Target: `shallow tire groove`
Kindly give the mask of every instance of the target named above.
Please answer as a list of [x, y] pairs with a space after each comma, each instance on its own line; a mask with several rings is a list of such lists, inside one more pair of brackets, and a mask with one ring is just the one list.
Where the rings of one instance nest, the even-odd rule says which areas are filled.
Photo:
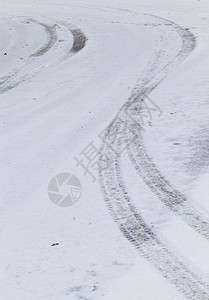
[[[196, 42], [194, 37], [188, 30], [183, 28], [176, 24], [165, 19], [159, 18], [163, 21], [170, 22], [171, 26], [176, 29], [177, 32], [182, 39], [182, 46], [180, 52], [158, 72], [155, 71], [162, 52], [160, 51], [156, 54], [150, 68], [148, 67], [141, 81], [134, 90], [131, 96], [128, 100], [121, 108], [107, 129], [101, 148], [101, 157], [106, 156], [109, 160], [109, 166], [107, 169], [103, 168], [102, 160], [99, 161], [99, 178], [100, 186], [110, 213], [124, 235], [152, 265], [180, 291], [189, 299], [209, 299], [209, 288], [208, 284], [204, 282], [186, 266], [163, 244], [152, 230], [147, 225], [140, 214], [133, 205], [126, 191], [125, 186], [121, 177], [120, 149], [122, 140], [125, 140], [129, 155], [133, 162], [136, 149], [130, 149], [131, 142], [136, 141], [136, 146], [139, 146], [141, 135], [136, 135], [134, 139], [129, 137], [127, 110], [136, 102], [140, 103], [141, 99], [153, 91], [167, 75], [169, 71], [176, 67], [187, 58], [190, 53], [195, 49]], [[171, 195], [175, 195], [174, 199], [172, 198], [172, 206], [176, 210], [178, 206], [186, 201], [180, 196], [177, 197], [171, 187], [166, 194], [170, 196], [166, 201], [171, 200]], [[119, 127], [123, 122], [127, 123], [125, 132], [120, 133]], [[111, 141], [111, 131], [116, 131], [115, 139]], [[150, 174], [150, 182], [156, 179], [156, 174]], [[140, 157], [137, 157], [137, 167], [140, 168]], [[154, 167], [150, 164], [143, 173], [146, 174], [147, 169]], [[162, 187], [162, 193], [166, 187]], [[111, 142], [111, 148], [108, 146]]]

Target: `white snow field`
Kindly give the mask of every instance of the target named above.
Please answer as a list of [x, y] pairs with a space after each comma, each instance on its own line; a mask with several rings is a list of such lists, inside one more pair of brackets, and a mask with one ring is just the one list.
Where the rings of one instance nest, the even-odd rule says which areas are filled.
[[152, 300], [209, 299], [209, 106], [209, 0], [56, 0], [0, 0], [0, 197], [0, 268], [0, 300], [65, 300]]

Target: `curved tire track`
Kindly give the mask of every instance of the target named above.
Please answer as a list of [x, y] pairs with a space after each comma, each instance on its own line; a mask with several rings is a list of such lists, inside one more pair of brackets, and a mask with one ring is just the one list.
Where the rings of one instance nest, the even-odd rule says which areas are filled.
[[47, 42], [39, 49], [34, 53], [30, 56], [33, 57], [38, 57], [43, 55], [47, 52], [54, 46], [58, 39], [58, 37], [56, 29], [56, 25], [51, 26], [43, 23], [41, 23], [35, 20], [31, 19], [29, 20], [35, 23], [44, 27], [48, 37]]
[[183, 219], [189, 226], [197, 232], [204, 237], [209, 240], [209, 225], [207, 220], [191, 206], [181, 194], [173, 189], [160, 173], [156, 167], [151, 161], [145, 152], [141, 133], [141, 129], [142, 128], [138, 127], [134, 134], [129, 130], [127, 131], [129, 136], [128, 149], [129, 156], [135, 168], [140, 176], [147, 185], [157, 197], [161, 201], [173, 212]]
[[[131, 103], [128, 109], [135, 107], [135, 111], [138, 118], [137, 121], [140, 126], [139, 126], [133, 130], [126, 130], [127, 145], [129, 156], [135, 168], [142, 179], [157, 197], [161, 201], [172, 211], [180, 217], [193, 229], [205, 238], [209, 240], [209, 222], [187, 202], [185, 197], [181, 195], [178, 191], [174, 190], [164, 177], [160, 173], [156, 166], [152, 162], [146, 152], [145, 147], [143, 142], [142, 127], [140, 123], [140, 105], [143, 100], [148, 94], [142, 92], [139, 97]], [[178, 26], [178, 32], [183, 41], [181, 50], [176, 58], [181, 63], [195, 47], [195, 39], [188, 29], [185, 29]], [[129, 119], [129, 128], [133, 128], [135, 124], [132, 119]], [[167, 73], [170, 68], [168, 63], [163, 73]], [[154, 84], [155, 88], [158, 84]], [[147, 90], [152, 91], [152, 88]]]
[[[138, 138], [142, 138], [139, 134], [130, 139], [130, 135], [129, 119], [127, 115], [128, 109], [134, 104], [141, 101], [145, 95], [147, 95], [158, 86], [172, 68], [177, 66], [195, 49], [195, 40], [192, 34], [186, 29], [184, 29], [176, 24], [165, 19], [158, 18], [163, 21], [170, 22], [171, 26], [176, 29], [182, 39], [182, 45], [181, 49], [175, 58], [168, 63], [165, 67], [156, 73], [156, 69], [162, 54], [162, 49], [157, 52], [153, 62], [146, 72], [142, 79], [127, 102], [123, 105], [114, 119], [108, 127], [101, 149], [101, 157], [99, 161], [99, 178], [101, 189], [110, 212], [120, 229], [129, 241], [133, 243], [143, 256], [155, 266], [160, 273], [172, 283], [180, 291], [189, 299], [209, 299], [209, 287], [206, 283], [202, 282], [200, 278], [186, 267], [182, 262], [171, 253], [144, 221], [142, 217], [133, 205], [127, 193], [121, 176], [120, 157], [121, 148], [124, 141], [128, 148], [128, 152], [135, 167], [139, 169], [141, 156], [134, 161], [137, 145], [138, 147]], [[144, 164], [143, 177], [145, 181], [147, 172], [151, 169], [151, 164]], [[158, 173], [154, 172], [154, 174], [149, 174], [149, 180], [153, 185]], [[174, 207], [185, 202], [181, 197], [176, 199], [174, 198]], [[109, 168], [103, 166], [102, 157], [107, 157], [109, 161]], [[133, 126], [137, 125], [141, 128], [136, 121], [130, 124]], [[135, 148], [130, 148], [133, 141], [135, 141]], [[164, 192], [162, 184], [160, 192]], [[171, 197], [166, 200], [168, 204]], [[124, 134], [124, 122], [126, 127]]]
[[69, 51], [72, 53], [76, 53], [82, 50], [85, 46], [87, 39], [83, 33], [80, 29], [71, 29], [72, 34], [74, 38], [74, 41], [72, 49]]
[[[188, 269], [176, 256], [172, 254], [158, 238], [152, 230], [147, 226], [142, 217], [131, 202], [121, 177], [120, 160], [120, 155], [121, 139], [123, 138], [123, 134], [119, 134], [114, 146], [117, 152], [113, 152], [108, 146], [104, 144], [101, 153], [109, 158], [110, 168], [105, 168], [100, 160], [99, 173], [101, 188], [110, 213], [124, 235], [134, 245], [144, 258], [148, 260], [153, 266], [181, 292], [189, 299], [208, 299], [209, 295], [209, 287], [206, 283], [202, 283], [200, 278]], [[107, 139], [106, 143], [108, 143], [108, 134], [111, 134], [111, 130], [115, 131], [115, 122], [113, 122], [107, 132]]]
[[[32, 78], [41, 72], [42, 69], [45, 68], [45, 64], [40, 66], [34, 70], [23, 75], [18, 78], [19, 73], [24, 70], [24, 68], [32, 63], [32, 60], [44, 55], [55, 45], [58, 39], [56, 28], [56, 24], [52, 26], [37, 21], [32, 19], [29, 20], [33, 22], [44, 27], [47, 33], [48, 38], [46, 43], [34, 53], [30, 55], [25, 64], [21, 68], [17, 70], [11, 75], [3, 76], [0, 80], [0, 95], [16, 87], [22, 83]], [[73, 37], [73, 45], [71, 49], [67, 53], [47, 64], [47, 68], [48, 67], [54, 66], [66, 59], [67, 59], [76, 54], [84, 48], [86, 44], [87, 38], [81, 30], [63, 22], [59, 22], [64, 26], [72, 33]]]
[[17, 77], [20, 72], [30, 63], [31, 63], [31, 57], [38, 57], [43, 55], [50, 50], [57, 41], [58, 37], [55, 26], [51, 26], [37, 21], [32, 19], [30, 19], [26, 22], [33, 22], [43, 27], [44, 27], [48, 37], [47, 40], [47, 42], [42, 46], [34, 53], [30, 55], [26, 62], [22, 67], [15, 71], [11, 74], [0, 78], [0, 93], [3, 93], [12, 88], [18, 85], [18, 84], [13, 83], [13, 85], [8, 85], [9, 83], [10, 82]]

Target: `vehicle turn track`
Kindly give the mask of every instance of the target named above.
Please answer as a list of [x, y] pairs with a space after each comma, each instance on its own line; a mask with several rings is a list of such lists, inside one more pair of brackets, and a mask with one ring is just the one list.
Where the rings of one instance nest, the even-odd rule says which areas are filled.
[[[54, 66], [66, 59], [68, 59], [82, 50], [85, 46], [87, 39], [84, 33], [78, 28], [66, 22], [62, 22], [57, 20], [52, 20], [53, 24], [52, 25], [33, 19], [27, 19], [24, 23], [32, 22], [38, 26], [42, 26], [45, 30], [47, 35], [47, 39], [45, 43], [37, 50], [28, 57], [20, 68], [7, 75], [0, 78], [0, 95], [16, 87], [22, 83], [30, 79], [40, 73], [43, 68]], [[40, 57], [44, 55], [58, 43], [59, 35], [57, 28], [58, 28], [59, 24], [65, 28], [66, 30], [70, 31], [73, 37], [73, 44], [71, 48], [66, 53], [61, 56], [59, 56], [55, 59], [44, 64], [43, 63], [36, 67], [33, 66], [34, 61], [39, 59]], [[24, 72], [27, 66], [31, 66], [31, 71]], [[22, 22], [22, 19], [19, 20]]]
[[[99, 161], [99, 178], [101, 189], [110, 212], [122, 232], [129, 241], [134, 244], [141, 254], [157, 268], [163, 276], [169, 280], [180, 291], [189, 299], [209, 299], [209, 286], [173, 254], [159, 238], [153, 230], [144, 221], [140, 213], [133, 205], [125, 187], [121, 170], [121, 155], [124, 145], [135, 168], [140, 176], [150, 189], [157, 197], [161, 201], [172, 211], [180, 217], [197, 232], [207, 238], [209, 237], [209, 225], [207, 221], [189, 205], [185, 198], [175, 191], [165, 179], [160, 174], [156, 166], [154, 166], [146, 153], [142, 139], [141, 108], [143, 101], [162, 81], [172, 69], [178, 67], [190, 54], [195, 49], [196, 43], [195, 38], [189, 30], [180, 26], [169, 20], [152, 16], [163, 24], [169, 23], [170, 27], [178, 33], [182, 41], [182, 45], [179, 53], [159, 70], [158, 67], [163, 54], [164, 42], [163, 36], [165, 32], [161, 33], [160, 39], [163, 43], [154, 56], [144, 72], [143, 76], [128, 100], [121, 108], [114, 119], [108, 127], [101, 148], [101, 158]], [[104, 157], [108, 158], [109, 163], [107, 168], [103, 161]]]

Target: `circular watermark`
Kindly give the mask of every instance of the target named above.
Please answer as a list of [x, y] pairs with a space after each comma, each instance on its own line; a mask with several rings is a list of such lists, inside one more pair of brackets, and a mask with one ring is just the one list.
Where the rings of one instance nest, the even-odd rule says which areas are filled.
[[82, 187], [80, 182], [78, 178], [75, 176], [69, 173], [60, 173], [53, 177], [50, 181], [48, 185], [48, 190], [47, 188], [49, 199], [56, 205], [62, 207], [69, 207], [73, 205], [80, 199], [82, 192]]

